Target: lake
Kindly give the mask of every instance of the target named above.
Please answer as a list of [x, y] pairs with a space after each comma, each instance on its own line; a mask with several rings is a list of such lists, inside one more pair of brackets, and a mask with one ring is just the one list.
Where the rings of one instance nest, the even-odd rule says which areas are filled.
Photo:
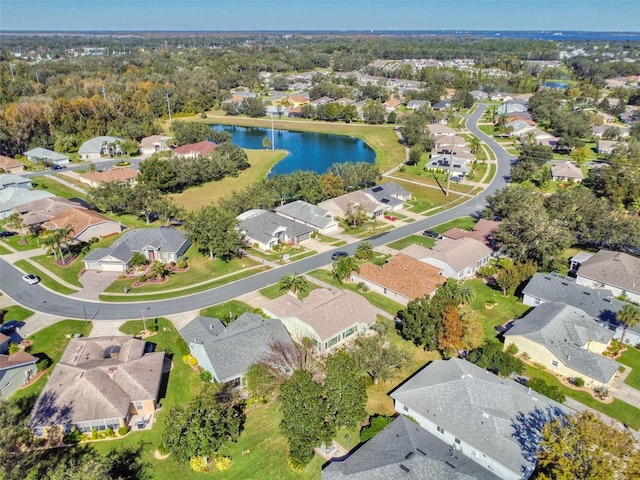
[[[282, 130], [274, 130], [273, 136], [275, 148], [286, 150], [289, 154], [273, 167], [270, 174], [287, 174], [299, 170], [313, 171], [319, 174], [325, 174], [333, 163], [358, 162], [374, 163], [376, 158], [375, 152], [362, 140], [354, 137], [319, 133]], [[265, 128], [222, 125], [211, 125], [214, 130], [231, 132], [233, 143], [243, 148], [252, 149], [263, 149], [263, 139], [267, 136], [271, 141], [271, 129]]]

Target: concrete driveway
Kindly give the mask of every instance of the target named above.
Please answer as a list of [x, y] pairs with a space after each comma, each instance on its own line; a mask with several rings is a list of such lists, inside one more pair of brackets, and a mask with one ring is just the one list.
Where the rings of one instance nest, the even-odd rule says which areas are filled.
[[81, 291], [71, 294], [70, 296], [81, 299], [99, 301], [99, 295], [112, 283], [117, 279], [120, 274], [119, 272], [107, 272], [87, 271], [78, 279], [83, 286]]

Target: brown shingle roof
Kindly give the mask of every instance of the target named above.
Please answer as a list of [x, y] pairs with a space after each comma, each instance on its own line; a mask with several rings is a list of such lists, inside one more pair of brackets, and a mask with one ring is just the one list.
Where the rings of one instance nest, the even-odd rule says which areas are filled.
[[172, 151], [177, 155], [210, 155], [218, 145], [214, 143], [206, 140], [201, 142], [190, 144], [184, 145], [176, 148]]
[[[5, 368], [19, 365], [27, 363], [36, 362], [38, 359], [23, 350], [22, 350], [10, 355], [0, 355], [0, 368]], [[4, 335], [0, 334], [1, 335], [4, 337]], [[0, 342], [2, 341], [0, 338]]]
[[472, 268], [476, 267], [479, 260], [491, 254], [491, 250], [483, 243], [472, 238], [466, 238], [455, 240], [444, 238], [437, 242], [431, 250], [431, 257], [438, 259], [450, 265], [457, 273], [467, 268]]
[[6, 169], [10, 169], [23, 166], [22, 163], [16, 160], [9, 157], [0, 155], [0, 168]]
[[82, 177], [93, 182], [100, 183], [104, 183], [114, 181], [119, 181], [124, 182], [136, 178], [139, 172], [130, 168], [114, 168], [103, 172], [91, 171], [79, 175]]
[[420, 298], [433, 293], [437, 287], [445, 282], [446, 278], [440, 275], [440, 269], [403, 254], [398, 254], [381, 267], [371, 263], [366, 263], [361, 266], [358, 276], [373, 283], [383, 286], [408, 298]]
[[53, 230], [61, 228], [71, 227], [74, 236], [78, 235], [88, 227], [88, 226], [104, 222], [114, 222], [113, 220], [99, 213], [83, 208], [67, 208], [53, 217], [52, 219], [44, 223], [43, 227], [50, 230]]
[[476, 224], [471, 231], [465, 230], [456, 227], [447, 231], [442, 234], [443, 237], [455, 240], [466, 238], [471, 238], [481, 242], [491, 248], [488, 237], [491, 232], [498, 228], [501, 222], [492, 220], [480, 219]]

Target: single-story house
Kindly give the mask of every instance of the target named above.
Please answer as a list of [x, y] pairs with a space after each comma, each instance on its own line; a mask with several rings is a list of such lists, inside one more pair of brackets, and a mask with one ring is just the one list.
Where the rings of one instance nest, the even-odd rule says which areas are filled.
[[450, 165], [452, 155], [447, 154], [438, 154], [436, 155], [432, 155], [431, 159], [425, 164], [424, 169], [426, 170], [443, 171], [451, 171], [453, 175], [467, 176], [472, 170], [466, 165], [467, 161], [465, 158], [461, 158], [453, 154], [453, 163], [450, 169]]
[[540, 363], [554, 373], [567, 377], [582, 377], [587, 385], [592, 387], [609, 386], [620, 366], [616, 361], [602, 355], [613, 338], [614, 332], [579, 308], [574, 307], [562, 302], [552, 302], [539, 305], [522, 318], [515, 321], [504, 334], [505, 346], [515, 345], [520, 353], [527, 353], [533, 362]]
[[142, 253], [150, 262], [159, 261], [166, 263], [175, 262], [185, 253], [191, 244], [183, 232], [172, 228], [164, 228], [149, 228], [137, 229], [128, 231], [109, 248], [97, 248], [89, 253], [83, 260], [86, 270], [109, 271], [126, 272], [129, 267], [129, 261], [136, 252]]
[[451, 108], [452, 104], [453, 103], [449, 100], [442, 100], [437, 102], [432, 105], [432, 109], [435, 111], [445, 110], [446, 109]]
[[410, 200], [412, 196], [411, 192], [407, 191], [404, 187], [394, 182], [386, 182], [364, 190], [364, 193], [370, 196], [379, 204], [384, 207], [385, 211], [396, 211], [404, 208], [404, 203]]
[[247, 369], [252, 365], [261, 362], [271, 351], [272, 344], [282, 345], [286, 348], [296, 348], [281, 320], [275, 319], [267, 319], [256, 314], [246, 312], [226, 326], [217, 318], [197, 316], [180, 330], [181, 335], [189, 347], [191, 355], [198, 360], [198, 364], [205, 370], [211, 373], [214, 382], [225, 383], [230, 383], [239, 388], [244, 385], [243, 377]]
[[621, 138], [629, 137], [630, 133], [630, 128], [625, 126], [614, 124], [608, 123], [610, 124], [596, 125], [591, 128], [591, 132], [594, 137], [600, 139], [604, 133], [610, 130], [615, 131], [618, 137]]
[[37, 436], [48, 436], [52, 430], [61, 428], [66, 432], [74, 428], [82, 432], [103, 431], [109, 428], [116, 430], [123, 426], [132, 424], [139, 420], [150, 423], [155, 411], [160, 389], [165, 357], [164, 352], [148, 352], [146, 342], [132, 337], [122, 335], [71, 339], [61, 359], [52, 372], [32, 411], [29, 425]]
[[600, 250], [590, 258], [582, 263], [576, 274], [576, 284], [594, 288], [605, 288], [610, 290], [616, 298], [623, 296], [636, 303], [640, 303], [640, 258], [625, 253], [608, 250]]
[[415, 299], [427, 296], [431, 297], [436, 291], [438, 287], [446, 281], [446, 277], [442, 276], [439, 268], [422, 262], [401, 253], [389, 259], [385, 264], [380, 266], [367, 262], [360, 266], [360, 271], [351, 273], [351, 281], [358, 283], [362, 282], [372, 291], [379, 293], [390, 298], [395, 301], [404, 305]]
[[24, 170], [24, 165], [20, 162], [12, 158], [6, 156], [0, 155], [0, 172], [3, 172], [13, 174], [18, 174]]
[[415, 111], [417, 111], [424, 107], [426, 105], [430, 105], [430, 103], [426, 100], [410, 100], [406, 105], [408, 109]]
[[537, 448], [541, 438], [541, 430], [544, 423], [569, 414], [569, 409], [515, 381], [497, 376], [465, 360], [454, 358], [447, 360], [437, 360], [430, 363], [391, 393], [397, 413], [411, 417], [422, 428], [448, 445], [452, 456], [465, 456], [504, 480], [517, 480], [528, 479], [535, 469]]
[[206, 140], [200, 142], [189, 144], [184, 145], [174, 148], [173, 151], [174, 155], [184, 158], [194, 158], [205, 155], [209, 155], [217, 148], [217, 144], [210, 141]]
[[0, 189], [12, 187], [29, 189], [33, 187], [31, 180], [29, 178], [18, 175], [12, 174], [0, 174]]
[[442, 238], [446, 238], [454, 240], [457, 240], [465, 238], [472, 238], [483, 243], [492, 250], [494, 246], [492, 239], [492, 235], [497, 229], [500, 226], [501, 222], [482, 218], [478, 220], [471, 231], [460, 229], [462, 228], [455, 227], [441, 234]]
[[576, 183], [581, 183], [584, 178], [581, 168], [577, 166], [573, 163], [569, 161], [558, 163], [551, 166], [551, 172], [553, 181], [558, 181], [567, 182], [572, 181]]
[[463, 455], [453, 455], [450, 446], [404, 415], [400, 415], [370, 440], [351, 452], [346, 458], [332, 461], [323, 467], [321, 480], [386, 480], [399, 478], [409, 480], [425, 479], [450, 480], [499, 480], [498, 476], [487, 470]]
[[110, 136], [97, 136], [83, 143], [78, 151], [80, 159], [87, 160], [98, 160], [104, 157], [121, 156], [123, 152], [120, 144], [125, 140], [123, 138]]
[[455, 240], [445, 238], [438, 240], [434, 246], [430, 249], [414, 244], [402, 249], [400, 252], [436, 267], [440, 270], [442, 275], [447, 278], [461, 279], [468, 278], [474, 275], [479, 268], [488, 264], [492, 253], [492, 250], [480, 241], [468, 237]]
[[485, 92], [478, 90], [473, 90], [469, 92], [475, 101], [484, 101], [488, 99], [489, 95]]
[[0, 354], [0, 400], [5, 400], [17, 391], [22, 386], [30, 381], [37, 371], [36, 363], [38, 359], [23, 350], [17, 352], [9, 355], [4, 354]]
[[88, 171], [77, 176], [79, 181], [92, 187], [96, 188], [104, 183], [111, 182], [125, 183], [134, 186], [137, 182], [137, 176], [139, 175], [139, 171], [131, 168], [114, 168], [104, 171]]
[[434, 137], [434, 148], [431, 150], [440, 153], [450, 153], [453, 151], [459, 150], [466, 147], [466, 143], [465, 139], [456, 135], [446, 135], [442, 134]]
[[107, 217], [97, 212], [80, 207], [71, 207], [60, 212], [42, 225], [45, 230], [55, 230], [69, 227], [71, 230], [71, 237], [75, 240], [88, 243], [94, 238], [101, 238], [116, 234], [121, 233], [124, 228], [122, 224]]
[[324, 96], [310, 102], [311, 106], [318, 107], [316, 106], [324, 105], [328, 103], [332, 102], [335, 100], [333, 98], [326, 96]]
[[611, 154], [619, 145], [625, 145], [625, 143], [621, 141], [613, 140], [598, 140], [597, 142], [596, 149], [597, 153]]
[[170, 146], [167, 145], [166, 141], [172, 138], [167, 136], [161, 135], [153, 135], [146, 137], [142, 138], [139, 144], [139, 148], [140, 154], [145, 155], [150, 155], [154, 153], [171, 150]]
[[298, 223], [278, 214], [262, 209], [252, 209], [237, 216], [239, 231], [243, 234], [247, 244], [256, 245], [262, 250], [269, 251], [275, 246], [281, 243], [297, 244], [310, 238], [313, 232], [312, 228], [302, 223]]
[[9, 188], [0, 189], [0, 220], [9, 217], [15, 210], [15, 208], [26, 203], [45, 198], [54, 197], [52, 193], [40, 190], [33, 190], [24, 188], [8, 187]]
[[334, 217], [339, 218], [345, 218], [352, 209], [360, 207], [371, 219], [384, 214], [384, 207], [376, 202], [371, 196], [367, 195], [364, 191], [356, 190], [324, 201], [318, 204], [318, 206], [331, 212]]
[[335, 232], [339, 230], [339, 222], [333, 218], [331, 212], [318, 206], [312, 204], [301, 200], [298, 200], [275, 208], [277, 214], [295, 222], [300, 223], [313, 229], [320, 234], [327, 235]]
[[528, 111], [527, 106], [519, 102], [508, 101], [497, 107], [497, 114], [504, 115], [510, 115], [514, 113], [519, 113]]
[[34, 163], [50, 163], [56, 165], [64, 165], [69, 164], [69, 157], [67, 156], [45, 148], [38, 147], [25, 152], [22, 154], [30, 161]]
[[427, 127], [430, 132], [433, 136], [447, 135], [451, 136], [456, 135], [456, 131], [450, 127], [446, 125], [440, 124], [428, 124]]
[[509, 130], [511, 135], [519, 137], [525, 134], [530, 131], [535, 130], [536, 126], [535, 122], [529, 122], [522, 120], [518, 119], [507, 123], [505, 126], [511, 130]]
[[308, 95], [309, 94], [295, 93], [288, 96], [287, 99], [292, 103], [294, 107], [298, 107], [305, 104], [309, 104], [310, 103], [310, 99]]
[[36, 230], [38, 226], [51, 219], [59, 213], [70, 208], [84, 208], [79, 204], [62, 197], [48, 197], [30, 202], [14, 207], [14, 211], [20, 214], [24, 224]]
[[301, 300], [291, 294], [285, 294], [264, 304], [261, 309], [269, 316], [280, 319], [290, 334], [299, 341], [307, 337], [311, 340], [318, 351], [323, 352], [342, 344], [350, 337], [360, 332], [367, 332], [376, 321], [378, 310], [374, 307], [363, 297], [348, 290], [341, 290], [313, 289], [305, 299]]

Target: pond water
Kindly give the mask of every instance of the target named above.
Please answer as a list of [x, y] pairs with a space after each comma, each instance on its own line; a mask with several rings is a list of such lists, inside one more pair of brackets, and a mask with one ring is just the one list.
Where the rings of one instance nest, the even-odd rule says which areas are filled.
[[[273, 167], [270, 174], [287, 174], [299, 170], [313, 171], [319, 174], [325, 174], [333, 163], [358, 162], [374, 163], [376, 158], [375, 152], [364, 142], [360, 139], [353, 137], [330, 134], [281, 130], [273, 130], [273, 142], [276, 149], [285, 149], [289, 154]], [[211, 125], [214, 130], [231, 132], [233, 143], [243, 148], [254, 149], [263, 149], [263, 138], [272, 138], [271, 129], [265, 128], [222, 125]]]
[[555, 89], [566, 89], [570, 86], [568, 82], [554, 81], [546, 81], [542, 83], [544, 87]]

